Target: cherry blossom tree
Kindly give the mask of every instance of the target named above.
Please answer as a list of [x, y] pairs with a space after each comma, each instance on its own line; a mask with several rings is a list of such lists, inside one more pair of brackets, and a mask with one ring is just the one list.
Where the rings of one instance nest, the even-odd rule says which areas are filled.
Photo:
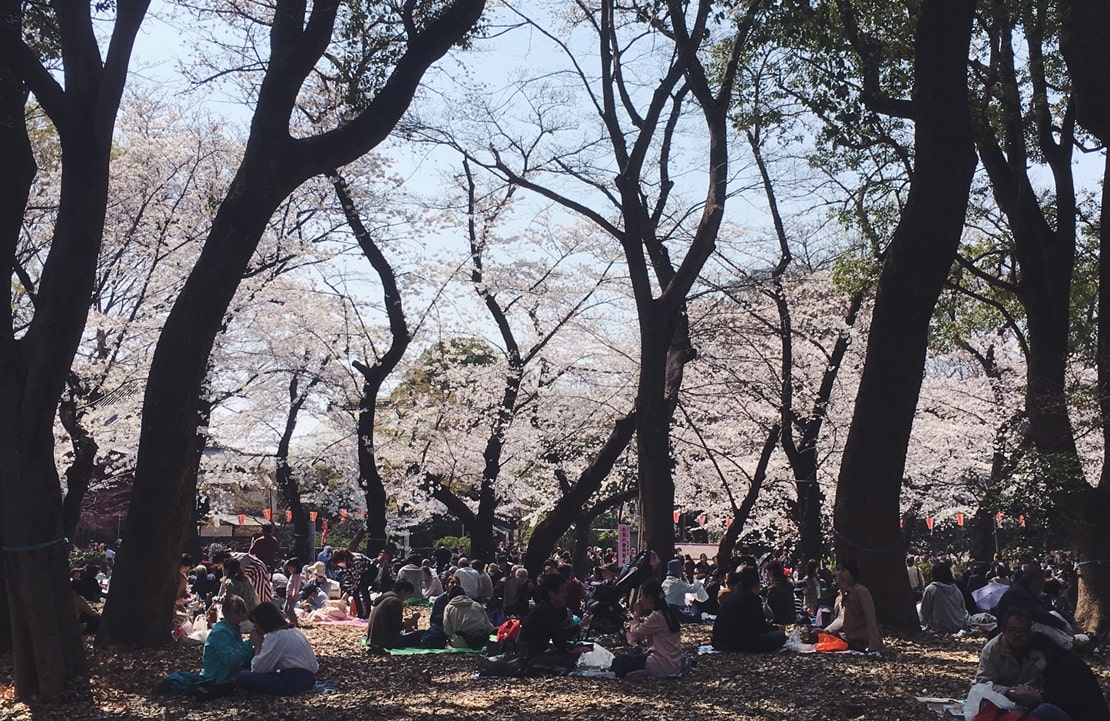
[[[409, 104], [425, 70], [468, 34], [484, 8], [483, 0], [458, 0], [446, 3], [407, 3], [373, 20], [364, 37], [381, 40], [382, 54], [366, 53], [367, 65], [381, 70], [362, 111], [325, 131], [305, 137], [293, 137], [289, 123], [302, 87], [332, 43], [340, 4], [337, 0], [308, 5], [297, 0], [278, 0], [266, 14], [270, 41], [250, 135], [236, 175], [220, 206], [201, 254], [168, 315], [154, 353], [144, 401], [144, 423], [126, 528], [133, 547], [119, 557], [114, 582], [116, 591], [106, 606], [100, 639], [105, 642], [158, 642], [169, 629], [174, 590], [172, 557], [188, 532], [188, 513], [179, 513], [170, 518], [150, 512], [157, 508], [190, 508], [195, 491], [195, 476], [191, 476], [197, 403], [212, 347], [226, 311], [271, 216], [289, 194], [308, 179], [358, 158], [387, 137]], [[152, 582], [151, 569], [165, 569]]]

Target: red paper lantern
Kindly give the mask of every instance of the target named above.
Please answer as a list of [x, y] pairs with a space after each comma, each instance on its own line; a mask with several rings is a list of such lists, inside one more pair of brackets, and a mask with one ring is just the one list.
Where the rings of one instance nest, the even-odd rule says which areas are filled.
[[246, 525], [245, 524], [245, 514], [239, 514], [238, 517], [238, 522], [240, 526]]
[[904, 527], [904, 519], [900, 518], [899, 520], [899, 524], [900, 528]]
[[730, 528], [733, 523], [733, 520], [734, 519], [730, 518], [726, 520], [726, 528]]
[[318, 512], [316, 511], [311, 511], [309, 515], [310, 517], [310, 521], [314, 523], [315, 523], [318, 517]]
[[704, 525], [706, 520], [706, 514], [702, 514], [698, 516], [698, 518], [699, 524]]
[[339, 508], [339, 513], [340, 519], [345, 521], [347, 517], [347, 509], [343, 508], [341, 508], [340, 510]]
[[269, 508], [263, 508], [263, 515], [266, 521], [270, 522], [272, 518], [272, 510]]
[[1025, 517], [1023, 514], [1018, 516], [1020, 517], [1019, 518], [1020, 526], [1024, 527], [1026, 526]]
[[679, 522], [680, 516], [680, 512], [676, 511], [675, 511], [672, 515], [674, 523], [676, 524]]
[[960, 527], [964, 527], [964, 515], [962, 512], [958, 512], [956, 515], [957, 522]]
[[926, 518], [926, 523], [929, 530], [932, 531], [934, 528], [934, 520], [931, 516]]
[[292, 510], [287, 510], [286, 513], [286, 522], [291, 522], [293, 519], [293, 514]]
[[997, 511], [995, 515], [996, 522], [1000, 522], [1003, 516], [1003, 514], [1001, 511]]

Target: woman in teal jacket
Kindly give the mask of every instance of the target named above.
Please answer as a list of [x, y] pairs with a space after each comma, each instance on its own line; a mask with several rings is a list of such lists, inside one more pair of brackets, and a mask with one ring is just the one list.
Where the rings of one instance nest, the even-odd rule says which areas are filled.
[[159, 692], [184, 694], [194, 690], [229, 684], [252, 658], [254, 654], [254, 648], [251, 642], [242, 638], [240, 626], [248, 617], [247, 605], [241, 597], [234, 595], [227, 595], [221, 606], [223, 618], [212, 627], [204, 644], [202, 656], [202, 669], [200, 674], [178, 671], [165, 678], [155, 690]]

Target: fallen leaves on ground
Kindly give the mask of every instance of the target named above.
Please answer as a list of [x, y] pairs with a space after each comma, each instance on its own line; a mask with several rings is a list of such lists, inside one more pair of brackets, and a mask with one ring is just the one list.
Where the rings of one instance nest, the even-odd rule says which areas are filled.
[[[304, 628], [321, 662], [320, 679], [339, 679], [337, 693], [277, 699], [240, 692], [225, 698], [203, 702], [184, 697], [153, 695], [153, 686], [174, 670], [199, 670], [201, 649], [177, 644], [158, 649], [111, 651], [89, 648], [90, 677], [77, 684], [70, 702], [53, 705], [15, 703], [11, 684], [11, 660], [0, 656], [0, 718], [24, 721], [68, 721], [164, 719], [223, 721], [263, 718], [284, 721], [328, 721], [380, 719], [387, 721], [428, 721], [438, 718], [498, 721], [564, 721], [569, 718], [629, 721], [637, 716], [678, 721], [724, 718], [734, 721], [869, 721], [941, 719], [915, 700], [916, 696], [963, 698], [973, 678], [982, 638], [959, 639], [928, 634], [887, 636], [888, 649], [879, 657], [844, 654], [696, 655], [696, 667], [682, 678], [631, 683], [572, 677], [529, 679], [474, 679], [478, 655], [451, 654], [396, 657], [369, 655], [359, 642], [363, 631], [347, 627]], [[709, 640], [710, 626], [683, 626], [683, 640], [690, 652]], [[1098, 659], [1090, 662], [1105, 688], [1110, 681], [1110, 667]]]

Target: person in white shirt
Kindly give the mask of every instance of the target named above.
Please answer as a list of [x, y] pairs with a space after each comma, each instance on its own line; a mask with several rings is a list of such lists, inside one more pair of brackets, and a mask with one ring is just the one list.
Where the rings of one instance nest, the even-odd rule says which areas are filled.
[[460, 586], [468, 597], [474, 600], [478, 600], [480, 596], [480, 575], [478, 571], [471, 567], [468, 559], [464, 557], [459, 559], [455, 576]]
[[238, 675], [237, 682], [241, 688], [267, 694], [286, 696], [304, 692], [314, 688], [319, 665], [310, 643], [299, 629], [290, 627], [279, 609], [271, 603], [260, 603], [250, 615], [254, 626], [250, 635], [255, 651], [250, 671], [244, 671]]

